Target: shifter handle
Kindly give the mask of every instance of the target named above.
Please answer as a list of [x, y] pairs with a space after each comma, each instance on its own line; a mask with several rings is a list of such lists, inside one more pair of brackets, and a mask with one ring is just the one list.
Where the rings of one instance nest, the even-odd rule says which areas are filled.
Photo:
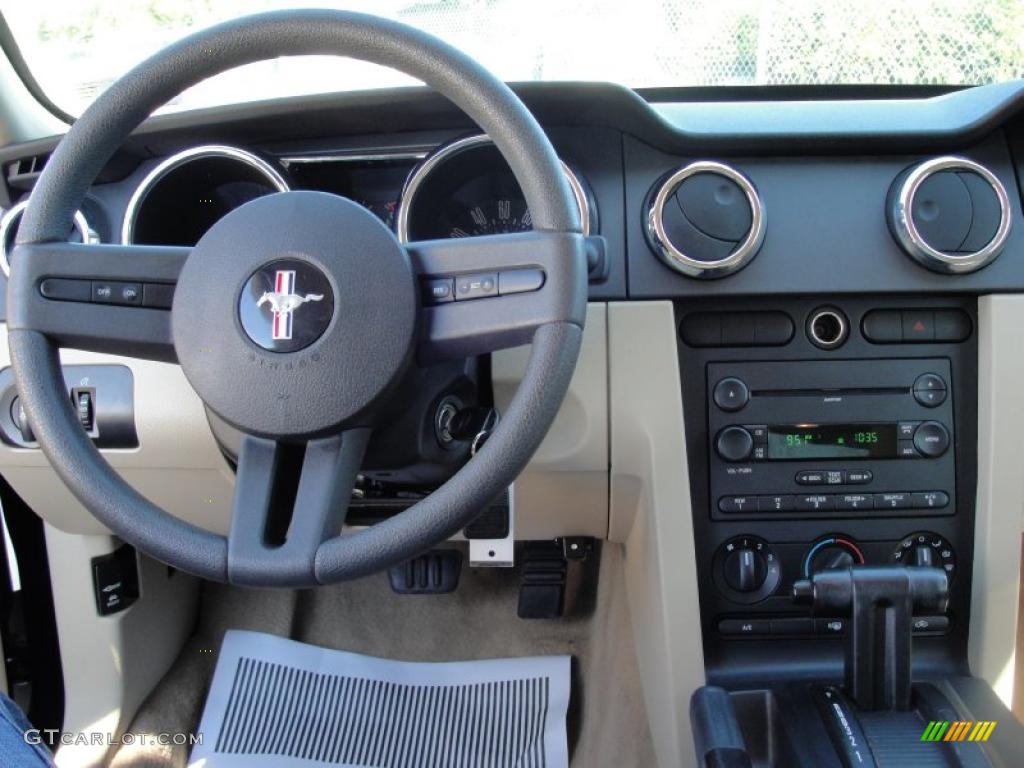
[[815, 614], [826, 616], [848, 616], [852, 613], [855, 589], [854, 574], [863, 574], [860, 579], [870, 579], [875, 589], [883, 592], [890, 588], [894, 594], [904, 591], [903, 581], [912, 601], [913, 615], [944, 613], [948, 605], [948, 576], [942, 569], [931, 567], [885, 566], [859, 566], [854, 568], [824, 570], [813, 574], [812, 578], [798, 581], [793, 584], [792, 596], [795, 604], [811, 606]]
[[796, 603], [810, 606], [816, 615], [850, 618], [846, 636], [845, 661], [845, 685], [848, 695], [864, 710], [905, 710], [910, 708], [912, 618], [914, 614], [944, 612], [948, 604], [948, 576], [939, 568], [889, 565], [885, 566], [865, 566], [817, 572], [809, 579], [793, 583], [793, 598]]

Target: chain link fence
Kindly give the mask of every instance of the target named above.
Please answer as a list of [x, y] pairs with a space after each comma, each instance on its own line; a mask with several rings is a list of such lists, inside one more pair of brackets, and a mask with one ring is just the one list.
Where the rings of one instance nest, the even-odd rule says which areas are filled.
[[[1024, 77], [1024, 0], [317, 0], [317, 5], [363, 11], [396, 19], [437, 35], [461, 49], [506, 80], [612, 81], [633, 87], [830, 84], [982, 84]], [[247, 13], [310, 5], [309, 0], [52, 0], [42, 3], [0, 0], [2, 7], [38, 79], [57, 101], [79, 111], [121, 73], [160, 47], [196, 29]], [[333, 62], [313, 62], [291, 59], [264, 63], [217, 78], [177, 100], [174, 109], [308, 92], [382, 87], [410, 82], [393, 72]]]
[[710, 3], [705, 0], [662, 3], [667, 35], [658, 57], [668, 80], [697, 85], [746, 84], [771, 85], [818, 83], [827, 84], [980, 84], [1024, 77], [1024, 4], [1018, 0], [933, 0], [929, 2], [843, 2], [836, 0], [753, 0]]

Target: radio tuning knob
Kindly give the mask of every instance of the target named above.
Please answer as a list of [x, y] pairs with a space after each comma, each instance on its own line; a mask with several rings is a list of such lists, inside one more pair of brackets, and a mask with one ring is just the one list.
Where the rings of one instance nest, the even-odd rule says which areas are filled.
[[913, 439], [914, 446], [920, 454], [928, 458], [937, 458], [943, 455], [949, 447], [950, 439], [948, 431], [941, 423], [934, 421], [926, 421], [919, 425], [914, 432]]
[[754, 446], [754, 440], [749, 431], [743, 427], [737, 426], [730, 426], [723, 429], [718, 435], [716, 441], [716, 451], [723, 460], [731, 462], [738, 462], [746, 460], [751, 456]]

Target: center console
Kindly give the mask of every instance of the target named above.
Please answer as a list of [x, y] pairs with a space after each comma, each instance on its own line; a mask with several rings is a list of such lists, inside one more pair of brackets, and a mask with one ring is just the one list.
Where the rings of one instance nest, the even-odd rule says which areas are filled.
[[[759, 298], [737, 304], [711, 300], [676, 304], [706, 677], [708, 685], [724, 692], [746, 738], [751, 764], [856, 764], [849, 750], [842, 754], [843, 730], [855, 720], [866, 734], [873, 765], [904, 765], [884, 743], [887, 734], [917, 741], [932, 712], [935, 720], [1013, 720], [985, 684], [970, 677], [967, 660], [977, 467], [977, 314], [972, 299], [896, 297], [844, 298], [830, 301]], [[865, 685], [882, 679], [866, 662], [852, 675], [853, 665], [865, 654], [883, 666], [895, 658], [893, 648], [903, 648], [906, 669], [896, 678], [903, 703], [885, 712], [863, 707]], [[809, 599], [809, 585], [845, 584], [847, 576], [864, 610], [822, 610], [827, 601]], [[902, 575], [927, 572], [943, 578], [942, 600], [909, 601]], [[961, 760], [943, 747], [935, 765], [1000, 764]], [[705, 695], [701, 705], [714, 718], [716, 698]], [[1015, 723], [1005, 722], [1000, 739], [1014, 734]], [[853, 703], [848, 717], [839, 712], [840, 700]], [[912, 708], [906, 702], [911, 678], [915, 684]], [[872, 581], [876, 568], [892, 577]]]
[[901, 564], [930, 565], [943, 569], [950, 578], [949, 608], [943, 613], [914, 618], [918, 663], [940, 669], [963, 669], [968, 625], [976, 468], [976, 316], [971, 299], [882, 299], [750, 301], [734, 307], [690, 302], [677, 306], [681, 374], [691, 483], [705, 658], [709, 681], [776, 677], [792, 654], [798, 654], [802, 671], [841, 672], [841, 640], [847, 629], [845, 619], [816, 617], [793, 606], [790, 594], [793, 583], [821, 571], [857, 565]]

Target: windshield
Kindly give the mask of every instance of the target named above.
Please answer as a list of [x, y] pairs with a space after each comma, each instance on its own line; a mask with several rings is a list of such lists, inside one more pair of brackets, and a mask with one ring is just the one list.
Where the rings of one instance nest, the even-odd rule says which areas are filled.
[[[374, 13], [413, 25], [448, 40], [507, 81], [610, 81], [632, 87], [833, 84], [980, 84], [1024, 77], [1024, 4], [1018, 0], [874, 0], [443, 0], [329, 0], [319, 5]], [[70, 114], [78, 114], [107, 86], [136, 63], [191, 31], [251, 12], [316, 5], [307, 0], [4, 0], [0, 4], [34, 77], [52, 101]], [[370, 65], [322, 57], [303, 57], [263, 62], [223, 74], [179, 96], [165, 111], [298, 94], [355, 90], [414, 83], [402, 75]]]

